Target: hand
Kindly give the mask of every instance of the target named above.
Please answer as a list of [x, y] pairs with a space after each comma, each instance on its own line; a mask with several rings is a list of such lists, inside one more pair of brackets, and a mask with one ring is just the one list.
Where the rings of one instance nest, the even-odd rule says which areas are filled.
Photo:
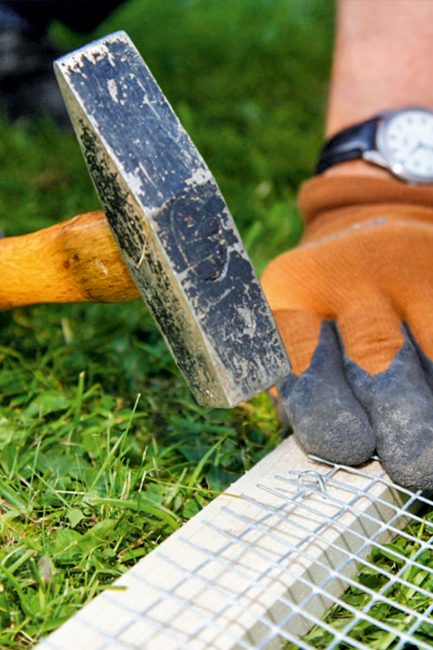
[[355, 177], [321, 178], [308, 182], [301, 195], [301, 203], [311, 222], [300, 246], [272, 261], [261, 280], [291, 360], [293, 372], [280, 386], [280, 396], [300, 443], [307, 452], [337, 463], [358, 465], [377, 453], [394, 482], [415, 489], [433, 490], [433, 188], [411, 187], [397, 181]]

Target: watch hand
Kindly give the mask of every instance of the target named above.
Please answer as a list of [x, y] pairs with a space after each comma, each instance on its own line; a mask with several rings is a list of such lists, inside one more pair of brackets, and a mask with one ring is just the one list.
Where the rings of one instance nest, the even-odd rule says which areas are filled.
[[417, 153], [419, 149], [424, 147], [423, 143], [419, 142], [417, 142], [411, 149], [407, 154], [411, 156]]
[[417, 153], [420, 149], [424, 149], [432, 153], [433, 153], [433, 145], [431, 145], [424, 143], [418, 143], [414, 149], [410, 152], [410, 155], [413, 155]]

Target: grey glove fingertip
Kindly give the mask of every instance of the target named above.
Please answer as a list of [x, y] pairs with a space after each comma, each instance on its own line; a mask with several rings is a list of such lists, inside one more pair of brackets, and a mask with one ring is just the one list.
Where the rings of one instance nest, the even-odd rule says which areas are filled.
[[433, 487], [433, 395], [416, 350], [404, 327], [404, 344], [387, 370], [376, 375], [370, 375], [345, 356], [344, 360], [347, 377], [357, 398], [367, 411], [376, 434], [378, 455], [391, 479], [401, 485], [414, 490], [418, 489], [431, 491]]
[[375, 452], [375, 435], [365, 412], [354, 395], [345, 377], [341, 352], [333, 323], [326, 321], [322, 325], [319, 342], [308, 369], [300, 376], [291, 375], [283, 380], [278, 387], [282, 402], [286, 410], [298, 440], [307, 453], [311, 453], [332, 462], [350, 465], [358, 465], [368, 460]]

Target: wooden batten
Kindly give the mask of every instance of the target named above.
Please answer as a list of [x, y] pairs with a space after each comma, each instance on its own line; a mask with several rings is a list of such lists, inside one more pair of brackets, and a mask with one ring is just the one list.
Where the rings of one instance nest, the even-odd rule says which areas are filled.
[[[389, 521], [402, 501], [401, 491], [391, 488], [378, 462], [373, 462], [360, 472], [351, 472], [309, 460], [299, 448], [293, 438], [289, 438], [149, 555], [145, 557], [108, 589], [38, 646], [39, 650], [109, 650], [131, 648], [171, 650], [176, 648], [224, 650], [246, 649], [259, 647], [280, 648], [283, 640], [292, 640], [305, 633], [347, 587], [347, 580], [358, 572], [358, 560], [364, 553], [365, 540], [375, 539], [380, 543], [403, 523], [394, 522], [390, 532], [383, 532], [382, 522]], [[338, 576], [331, 573], [338, 567]], [[320, 587], [326, 580], [326, 590]]]

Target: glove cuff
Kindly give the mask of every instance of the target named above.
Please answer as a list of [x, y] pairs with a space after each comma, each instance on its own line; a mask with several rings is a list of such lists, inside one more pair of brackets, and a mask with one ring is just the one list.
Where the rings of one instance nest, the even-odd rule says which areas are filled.
[[433, 186], [421, 186], [409, 185], [393, 179], [379, 179], [353, 175], [329, 177], [316, 177], [304, 183], [301, 188], [298, 200], [298, 205], [307, 227], [305, 240], [327, 235], [374, 217], [386, 217], [390, 219], [410, 218], [419, 221], [433, 222]]

